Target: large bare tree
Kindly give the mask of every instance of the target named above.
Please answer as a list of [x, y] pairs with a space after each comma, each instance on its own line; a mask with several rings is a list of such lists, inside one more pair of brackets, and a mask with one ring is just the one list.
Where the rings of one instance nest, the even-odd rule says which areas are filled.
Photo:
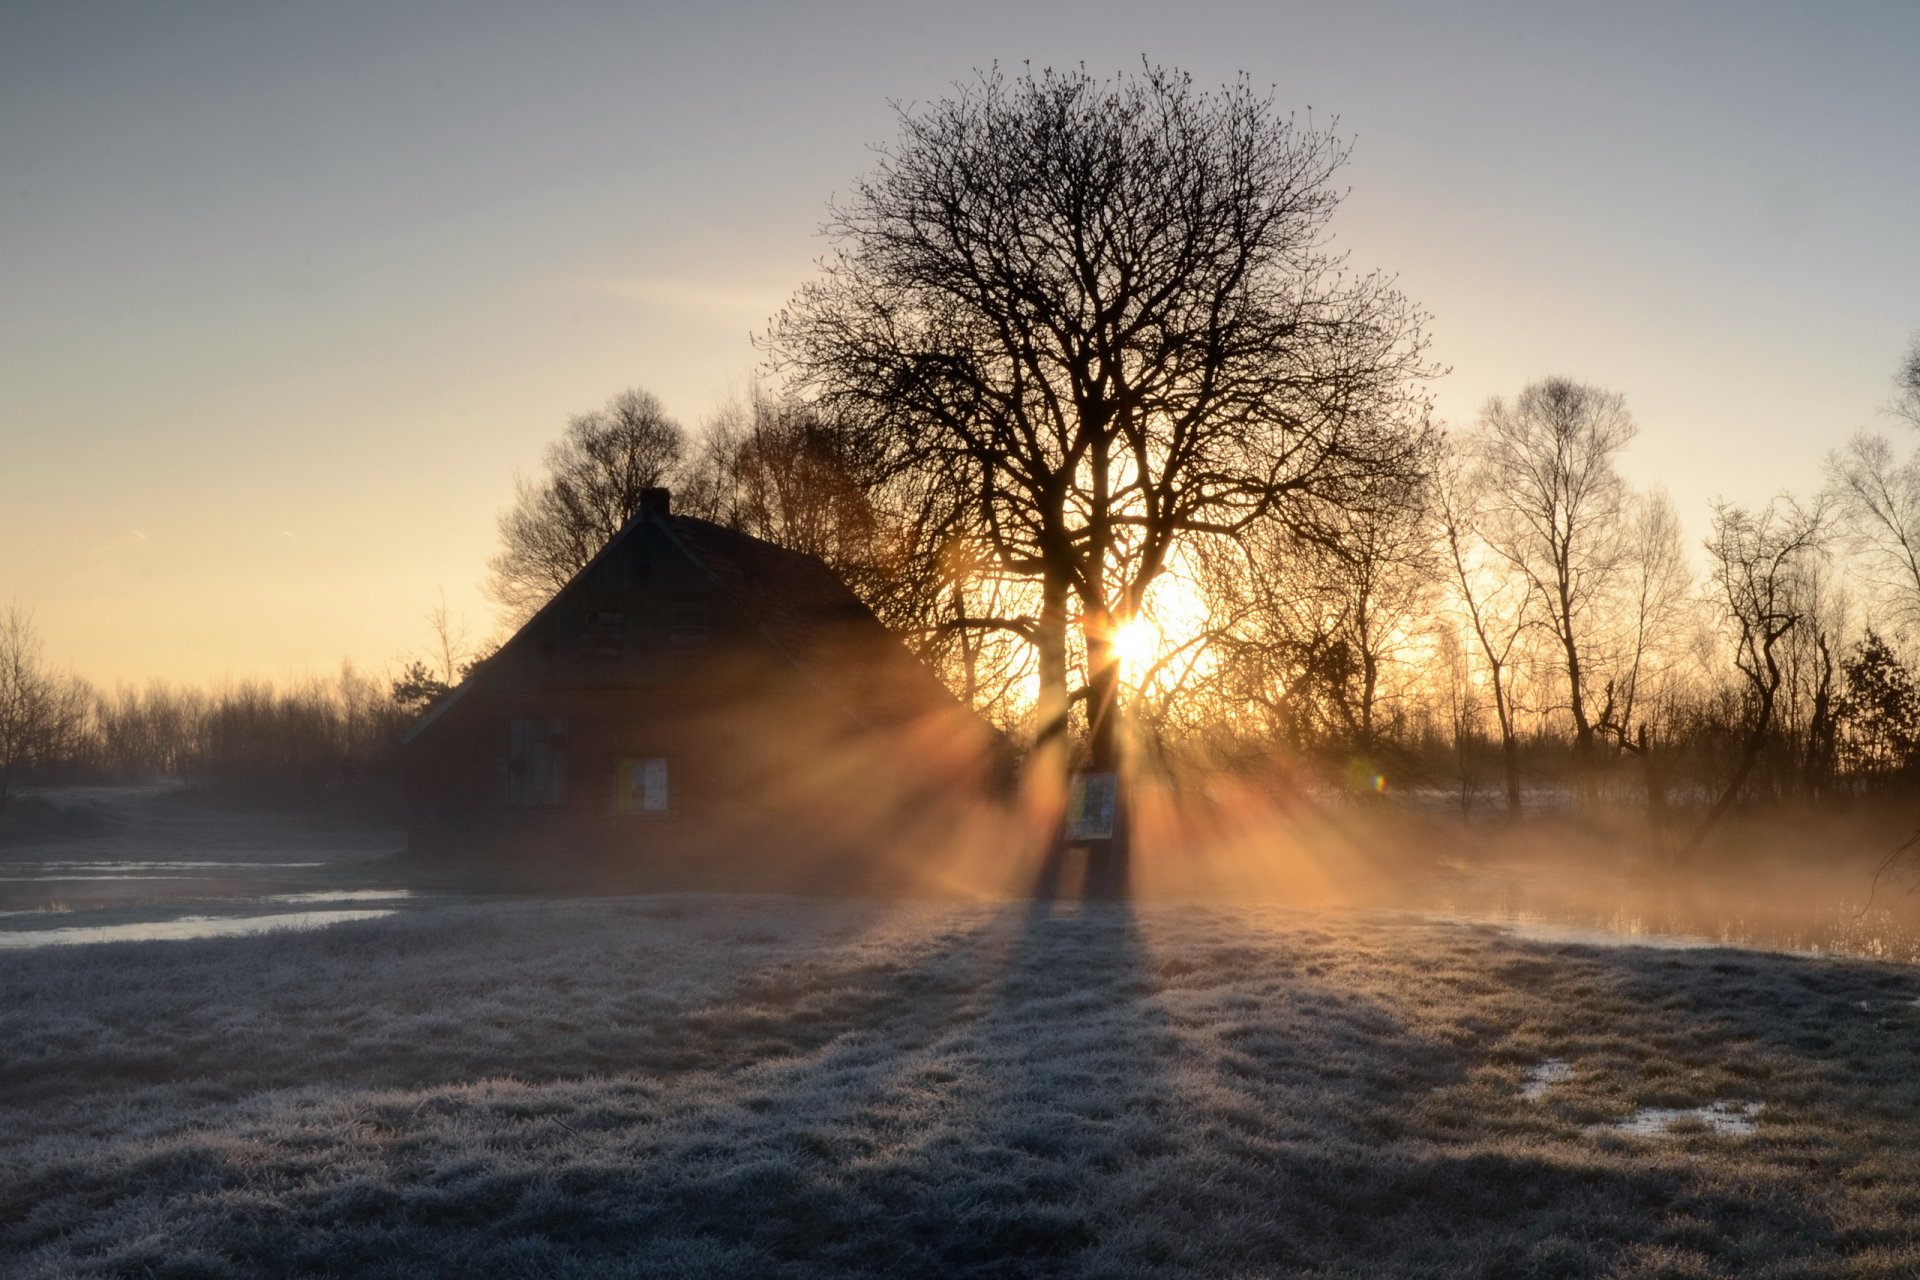
[[503, 549], [491, 559], [487, 591], [514, 624], [526, 620], [554, 595], [638, 512], [644, 490], [663, 484], [673, 475], [685, 449], [685, 435], [652, 393], [632, 388], [613, 397], [603, 409], [571, 418], [562, 436], [546, 451], [547, 474], [537, 481], [517, 480], [515, 502], [498, 520]]
[[1712, 534], [1706, 545], [1712, 561], [1713, 578], [1734, 643], [1734, 662], [1744, 681], [1747, 698], [1747, 722], [1736, 767], [1711, 808], [1682, 850], [1683, 856], [1695, 852], [1736, 801], [1756, 765], [1774, 727], [1778, 698], [1785, 675], [1782, 645], [1796, 629], [1804, 625], [1818, 604], [1819, 562], [1824, 555], [1828, 516], [1823, 503], [1807, 508], [1781, 498], [1758, 513], [1722, 503], [1714, 509]]
[[[1853, 547], [1862, 554], [1864, 575], [1884, 613], [1903, 627], [1920, 623], [1920, 450], [1901, 458], [1886, 437], [1862, 431], [1827, 459], [1828, 486]], [[1896, 394], [1890, 412], [1920, 429], [1920, 335], [1916, 337], [1894, 376]]]
[[1511, 401], [1495, 397], [1483, 412], [1478, 447], [1488, 514], [1488, 541], [1495, 551], [1529, 586], [1539, 619], [1552, 636], [1574, 739], [1575, 757], [1586, 779], [1614, 690], [1602, 670], [1614, 595], [1629, 559], [1629, 497], [1614, 460], [1636, 432], [1621, 395], [1557, 376], [1530, 385]]
[[930, 487], [926, 473], [892, 468], [867, 433], [811, 403], [775, 397], [757, 388], [745, 402], [727, 406], [706, 425], [691, 463], [683, 470], [680, 509], [823, 560], [880, 616], [929, 657], [946, 641], [944, 590], [948, 584], [940, 549], [957, 521], [958, 497]]
[[1828, 482], [1857, 558], [1856, 564], [1878, 610], [1895, 623], [1909, 627], [1920, 621], [1920, 451], [1900, 457], [1886, 437], [1861, 432], [1828, 458]]
[[1487, 498], [1482, 482], [1485, 474], [1468, 468], [1458, 451], [1450, 449], [1442, 459], [1434, 488], [1434, 511], [1454, 602], [1487, 678], [1500, 738], [1507, 816], [1517, 820], [1523, 803], [1519, 764], [1519, 729], [1516, 696], [1517, 670], [1524, 655], [1523, 641], [1535, 623], [1535, 594], [1524, 577], [1495, 570], [1489, 561], [1496, 559], [1483, 539]]
[[1379, 477], [1419, 466], [1424, 404], [1413, 380], [1426, 372], [1420, 317], [1386, 277], [1348, 273], [1326, 244], [1347, 147], [1328, 130], [1285, 117], [1243, 78], [1211, 93], [1197, 90], [1186, 75], [1151, 67], [1105, 81], [1077, 71], [988, 72], [941, 101], [899, 111], [901, 134], [828, 221], [833, 250], [772, 326], [771, 360], [796, 388], [865, 421], [904, 465], [929, 469], [967, 501], [970, 521], [999, 572], [1038, 583], [1037, 608], [1020, 622], [1040, 652], [1043, 727], [1065, 723], [1067, 630], [1075, 602], [1085, 654], [1092, 762], [1115, 764], [1119, 670], [1111, 642], [1184, 539], [1231, 539], [1309, 499], [1369, 503]]

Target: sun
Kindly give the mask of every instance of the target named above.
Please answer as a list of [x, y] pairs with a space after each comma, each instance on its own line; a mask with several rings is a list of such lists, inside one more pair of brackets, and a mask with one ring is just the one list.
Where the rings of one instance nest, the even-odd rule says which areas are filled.
[[1136, 616], [1114, 630], [1110, 642], [1123, 670], [1130, 676], [1136, 676], [1150, 667], [1160, 651], [1162, 640], [1157, 628], [1144, 616]]

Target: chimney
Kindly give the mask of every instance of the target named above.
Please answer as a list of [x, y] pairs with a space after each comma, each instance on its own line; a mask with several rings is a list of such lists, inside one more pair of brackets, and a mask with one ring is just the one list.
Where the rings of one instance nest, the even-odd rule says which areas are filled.
[[642, 489], [640, 507], [643, 512], [649, 512], [663, 518], [671, 515], [671, 490], [664, 487], [651, 487]]

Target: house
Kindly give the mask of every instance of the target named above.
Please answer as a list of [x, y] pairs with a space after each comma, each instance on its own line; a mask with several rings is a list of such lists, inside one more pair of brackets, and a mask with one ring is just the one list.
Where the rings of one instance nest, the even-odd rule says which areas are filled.
[[655, 488], [632, 519], [557, 595], [415, 726], [403, 744], [410, 850], [423, 861], [538, 881], [591, 877], [646, 884], [800, 887], [821, 876], [840, 881], [875, 859], [912, 858], [901, 846], [940, 826], [942, 810], [979, 802], [998, 741], [821, 561], [703, 520], [672, 514], [669, 492]]

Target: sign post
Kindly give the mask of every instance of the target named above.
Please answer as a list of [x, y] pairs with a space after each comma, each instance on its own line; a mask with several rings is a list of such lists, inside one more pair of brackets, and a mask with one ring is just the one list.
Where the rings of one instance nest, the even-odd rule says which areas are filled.
[[1066, 806], [1060, 834], [1061, 850], [1084, 849], [1086, 860], [1085, 892], [1087, 897], [1121, 897], [1125, 895], [1128, 846], [1126, 813], [1119, 772], [1109, 770], [1076, 770], [1069, 774]]

